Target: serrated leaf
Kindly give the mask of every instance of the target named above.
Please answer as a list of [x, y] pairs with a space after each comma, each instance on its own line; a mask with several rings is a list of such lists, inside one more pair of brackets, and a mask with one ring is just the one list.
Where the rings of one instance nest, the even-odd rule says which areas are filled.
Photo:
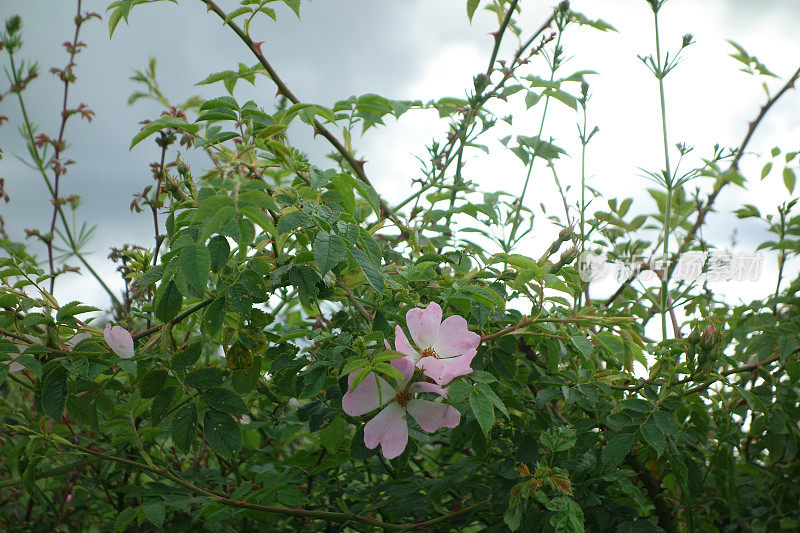
[[375, 265], [364, 251], [356, 247], [352, 247], [349, 251], [363, 272], [369, 283], [376, 291], [382, 294], [385, 289], [383, 275], [379, 267]]
[[247, 408], [241, 397], [232, 391], [222, 388], [215, 387], [202, 392], [201, 399], [212, 408], [233, 415], [240, 415], [247, 413]]
[[480, 390], [474, 388], [469, 398], [469, 403], [474, 415], [485, 435], [490, 431], [495, 421], [495, 414], [493, 405], [489, 397]]
[[147, 373], [142, 379], [140, 386], [140, 396], [145, 399], [154, 398], [163, 387], [168, 377], [168, 372], [163, 369], [156, 369]]
[[315, 262], [320, 272], [323, 276], [345, 258], [347, 249], [346, 245], [340, 236], [321, 231], [317, 235], [312, 244], [312, 249], [314, 254]]
[[201, 243], [187, 245], [181, 252], [180, 257], [180, 264], [181, 272], [189, 283], [198, 293], [204, 294], [210, 273], [211, 262], [210, 253], [207, 247]]
[[141, 506], [143, 514], [148, 521], [158, 528], [161, 528], [165, 519], [166, 513], [165, 503], [161, 502], [150, 502], [152, 503], [147, 503]]
[[233, 457], [240, 448], [242, 441], [242, 435], [239, 425], [230, 415], [214, 410], [208, 410], [204, 417], [204, 436], [207, 443], [212, 450], [224, 457], [229, 459]]
[[293, 211], [286, 213], [280, 217], [276, 226], [279, 234], [283, 235], [297, 229], [310, 220], [310, 216], [302, 211]]
[[177, 411], [173, 417], [171, 431], [171, 436], [176, 448], [184, 453], [188, 452], [196, 430], [197, 422], [197, 415], [194, 403], [190, 403], [185, 405]]
[[63, 367], [59, 365], [46, 375], [42, 389], [42, 406], [44, 413], [60, 422], [67, 396], [67, 370]]
[[165, 287], [157, 292], [157, 300], [155, 304], [155, 314], [158, 319], [165, 323], [175, 318], [180, 311], [182, 305], [183, 297], [174, 281], [170, 280]]
[[650, 416], [645, 423], [640, 428], [641, 433], [645, 441], [654, 448], [658, 456], [662, 455], [665, 444], [665, 438], [661, 429], [653, 419]]
[[623, 433], [619, 434], [610, 440], [603, 449], [601, 456], [603, 464], [607, 467], [614, 467], [621, 463], [636, 441], [637, 432], [631, 432], [629, 433]]
[[198, 389], [215, 387], [220, 385], [225, 381], [226, 372], [218, 367], [209, 366], [211, 367], [202, 367], [195, 370], [188, 374], [185, 380], [186, 385]]

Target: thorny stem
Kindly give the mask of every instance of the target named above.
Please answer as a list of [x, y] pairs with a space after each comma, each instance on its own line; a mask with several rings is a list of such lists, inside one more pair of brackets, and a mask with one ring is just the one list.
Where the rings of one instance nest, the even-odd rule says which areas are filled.
[[163, 477], [221, 504], [228, 506], [275, 514], [324, 520], [343, 524], [347, 522], [354, 521], [389, 530], [404, 531], [420, 529], [444, 522], [470, 512], [484, 505], [486, 501], [482, 500], [464, 508], [424, 522], [409, 524], [393, 524], [365, 516], [361, 516], [349, 511], [341, 512], [295, 508], [286, 508], [267, 506], [233, 499], [206, 489], [187, 481], [174, 473], [166, 465], [160, 468], [136, 461], [112, 455], [72, 443], [62, 438], [55, 438], [37, 433], [41, 437], [59, 445], [65, 446], [85, 454], [93, 455], [102, 459], [119, 463]]
[[[123, 307], [118, 298], [97, 272], [93, 269], [80, 252], [77, 244], [73, 236], [68, 222], [59, 202], [54, 202], [55, 207], [62, 223], [68, 243], [72, 252], [102, 287], [112, 300], [113, 304], [121, 308]], [[35, 142], [33, 135], [33, 131], [22, 96], [21, 91], [16, 91], [23, 118], [24, 126], [23, 130], [26, 134], [30, 149], [37, 167], [40, 172], [51, 195], [55, 200], [55, 190], [45, 170], [45, 166]], [[9, 57], [12, 75], [15, 85], [19, 82], [13, 56], [9, 49]]]
[[[227, 13], [223, 10], [212, 0], [200, 0], [206, 5], [208, 9], [218, 15], [239, 37], [245, 43], [267, 72], [269, 76], [278, 88], [278, 93], [284, 96], [294, 104], [301, 102], [283, 81], [261, 51], [260, 44], [255, 43], [234, 21], [227, 18]], [[315, 133], [321, 134], [348, 163], [359, 179], [368, 185], [372, 185], [364, 170], [364, 161], [357, 161], [352, 152], [345, 147], [325, 126], [315, 119], [313, 123]], [[380, 207], [384, 218], [388, 218], [403, 231], [408, 231], [407, 227], [401, 222], [392, 209], [379, 197]]]
[[[545, 97], [545, 101], [537, 137], [537, 142], [532, 154], [527, 175], [523, 185], [523, 189], [518, 198], [513, 219], [513, 223], [508, 242], [510, 246], [513, 242], [520, 223], [520, 214], [531, 176], [534, 162], [543, 130], [548, 109], [550, 98], [549, 94]], [[563, 28], [561, 24], [557, 24], [558, 32], [551, 62], [550, 85], [553, 82], [558, 65], [560, 50], [560, 44], [563, 33]]]
[[[729, 182], [721, 175], [714, 184], [712, 192], [708, 196], [704, 203], [697, 208], [697, 216], [692, 226], [680, 243], [674, 259], [669, 264], [668, 276], [672, 274], [680, 256], [687, 251], [693, 242], [700, 228], [705, 222], [705, 218], [712, 208], [716, 199], [720, 192]], [[727, 171], [738, 171], [740, 161], [754, 133], [772, 107], [789, 89], [793, 88], [795, 83], [800, 76], [800, 66], [798, 68], [780, 90], [763, 105], [755, 119], [748, 124], [748, 130], [735, 155]], [[636, 276], [632, 275], [624, 281], [611, 297], [606, 300], [605, 307], [610, 306], [626, 287], [632, 283]], [[644, 268], [648, 265], [640, 265]]]
[[[72, 46], [69, 50], [69, 61], [63, 73], [64, 83], [61, 116], [62, 117], [57, 141], [55, 145], [55, 150], [53, 161], [58, 164], [63, 144], [63, 139], [66, 123], [69, 117], [67, 109], [69, 86], [72, 81], [70, 78], [71, 70], [74, 65], [74, 58], [77, 51], [79, 32], [84, 20], [81, 16], [81, 12], [82, 0], [78, 0], [75, 21], [75, 31], [73, 39]], [[55, 274], [53, 256], [53, 252], [52, 239], [54, 235], [59, 203], [59, 190], [61, 174], [56, 166], [54, 169], [53, 208], [49, 231], [50, 238], [46, 241], [50, 273], [50, 293], [54, 294]]]

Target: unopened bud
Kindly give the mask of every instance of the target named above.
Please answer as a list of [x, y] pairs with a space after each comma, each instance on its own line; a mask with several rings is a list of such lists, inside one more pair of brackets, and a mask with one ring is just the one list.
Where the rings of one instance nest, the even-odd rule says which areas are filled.
[[700, 344], [703, 349], [710, 352], [713, 348], [716, 340], [716, 330], [714, 325], [710, 323], [706, 328], [702, 335], [700, 340]]

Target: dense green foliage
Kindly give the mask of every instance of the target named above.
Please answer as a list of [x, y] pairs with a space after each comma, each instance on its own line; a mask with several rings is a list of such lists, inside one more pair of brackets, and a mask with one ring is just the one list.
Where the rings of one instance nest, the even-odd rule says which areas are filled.
[[[615, 31], [607, 22], [587, 20], [562, 2], [539, 31], [520, 27], [518, 0], [467, 1], [469, 18], [480, 6], [495, 11], [499, 23], [488, 67], [461, 98], [397, 102], [371, 93], [339, 101], [330, 108], [301, 102], [280, 78], [249, 33], [252, 18], [295, 16], [273, 2], [246, 0], [226, 11], [210, 0], [202, 2], [242, 39], [257, 61], [201, 80], [219, 89], [219, 98], [174, 106], [157, 87], [155, 61], [134, 76], [142, 88], [130, 99], [153, 98], [165, 106], [131, 141], [154, 149], [153, 182], [132, 204], [156, 222], [154, 247], [122, 245], [112, 254], [126, 283], [124, 293], [111, 291], [81, 254], [88, 233], [71, 222], [76, 202], [58, 192], [66, 171], [64, 130], [55, 138], [37, 134], [30, 111], [19, 126], [29, 148], [28, 160], [50, 194], [53, 225], [29, 235], [38, 242], [0, 239], [0, 358], [14, 364], [0, 364], [0, 524], [6, 530], [120, 531], [154, 527], [172, 531], [264, 531], [413, 529], [467, 531], [769, 531], [800, 528], [800, 361], [800, 279], [787, 280], [748, 305], [732, 305], [704, 284], [671, 277], [681, 255], [714, 248], [699, 232], [723, 187], [745, 187], [753, 177], [739, 173], [739, 161], [762, 117], [796, 80], [778, 83], [738, 148], [715, 149], [690, 172], [670, 170], [670, 152], [694, 162], [687, 148], [665, 142], [666, 170], [650, 174], [655, 186], [635, 217], [629, 199], [603, 201], [582, 179], [564, 197], [565, 213], [536, 214], [524, 204], [528, 181], [507, 192], [479, 191], [463, 174], [467, 158], [492, 157], [481, 143], [500, 119], [491, 110], [501, 99], [542, 115], [542, 130], [501, 139], [535, 175], [555, 173], [565, 153], [546, 133], [548, 105], [574, 109], [584, 149], [597, 130], [587, 123], [590, 72], [564, 72], [565, 49], [573, 32]], [[406, 312], [433, 301], [448, 315], [460, 315], [482, 339], [470, 374], [451, 383], [446, 401], [462, 414], [457, 427], [425, 433], [409, 416], [409, 442], [403, 454], [391, 461], [364, 445], [364, 424], [371, 416], [349, 417], [341, 407], [350, 372], [394, 378], [395, 325], [407, 331]], [[414, 109], [434, 109], [450, 124], [442, 139], [432, 144], [407, 200], [390, 206], [372, 185], [350, 140]], [[762, 246], [782, 268], [799, 249], [800, 220], [793, 212], [795, 151], [785, 156], [776, 148], [760, 179], [780, 174], [790, 195], [772, 215], [747, 205], [736, 212], [746, 223], [765, 222], [776, 238]], [[583, 250], [601, 250], [610, 260], [639, 257], [661, 280], [636, 286], [628, 279], [610, 299], [593, 298], [576, 260]], [[11, 81], [6, 98], [24, 107], [24, 88], [37, 77], [36, 65], [24, 61], [22, 21], [11, 17], [2, 36]], [[77, 261], [85, 283], [99, 282], [112, 300], [107, 314], [78, 302], [58, 301], [54, 287], [74, 279]], [[332, 161], [311, 161], [290, 143], [289, 125], [311, 128], [332, 143]], [[260, 76], [271, 78], [279, 90], [277, 101], [239, 101], [235, 86]], [[660, 49], [643, 61], [660, 82], [693, 39], [688, 35], [669, 62]], [[553, 245], [532, 252], [523, 239], [547, 224], [558, 226]], [[112, 33], [128, 15], [142, 0], [113, 2], [105, 17]], [[734, 57], [756, 76], [770, 77], [770, 71], [737, 45]], [[67, 66], [53, 90], [74, 85], [77, 31]], [[177, 153], [205, 151], [214, 164], [192, 169]], [[123, 331], [103, 334], [106, 320], [134, 333], [135, 355], [128, 358]], [[512, 56], [500, 57], [500, 42], [511, 34], [520, 38]], [[92, 112], [65, 104], [63, 122]], [[691, 180], [705, 191], [693, 198], [685, 185]], [[77, 28], [93, 19], [78, 6]], [[663, 2], [648, 0], [656, 21]], [[670, 262], [653, 268], [650, 257], [668, 257]], [[283, 0], [298, 16], [300, 0]]]

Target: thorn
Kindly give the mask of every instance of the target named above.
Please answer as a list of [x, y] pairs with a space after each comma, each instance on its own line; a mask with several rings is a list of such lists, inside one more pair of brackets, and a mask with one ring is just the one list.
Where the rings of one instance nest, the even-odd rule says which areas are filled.
[[262, 44], [266, 41], [257, 41], [252, 43], [252, 47], [256, 52], [260, 54], [262, 53], [261, 48]]

